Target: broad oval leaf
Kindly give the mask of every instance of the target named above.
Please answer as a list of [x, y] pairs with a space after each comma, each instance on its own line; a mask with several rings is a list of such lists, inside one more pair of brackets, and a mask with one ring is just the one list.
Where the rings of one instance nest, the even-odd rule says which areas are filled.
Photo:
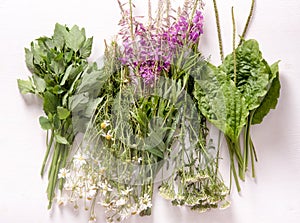
[[57, 109], [57, 113], [60, 120], [64, 120], [70, 116], [70, 111], [67, 109], [60, 106], [58, 106]]
[[47, 130], [51, 129], [52, 127], [51, 123], [47, 117], [42, 116], [39, 118], [39, 122], [42, 129]]
[[[269, 78], [272, 76], [271, 71], [267, 63], [262, 57], [257, 40], [247, 40], [242, 43], [235, 51], [236, 55], [236, 66], [237, 70], [236, 75], [236, 81], [235, 85], [245, 99], [249, 110], [252, 110], [256, 108], [260, 105], [262, 98], [266, 95], [269, 82]], [[226, 57], [222, 65], [219, 67], [220, 71], [225, 72], [227, 77], [233, 81], [235, 80], [234, 73], [234, 58], [233, 53]]]

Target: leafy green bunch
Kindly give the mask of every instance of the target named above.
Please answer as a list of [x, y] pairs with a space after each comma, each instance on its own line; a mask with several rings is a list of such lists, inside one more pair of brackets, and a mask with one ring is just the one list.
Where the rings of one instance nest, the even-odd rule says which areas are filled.
[[[258, 44], [255, 40], [249, 40], [243, 42], [232, 54], [228, 55], [220, 66], [216, 67], [210, 64], [206, 68], [201, 81], [195, 83], [195, 91], [199, 99], [199, 108], [208, 121], [212, 123], [224, 133], [228, 144], [231, 163], [231, 169], [239, 191], [240, 189], [238, 182], [234, 159], [236, 159], [239, 171], [240, 178], [244, 180], [248, 164], [249, 154], [252, 161], [252, 168], [254, 176], [254, 161], [256, 157], [254, 146], [250, 136], [250, 126], [253, 124], [259, 124], [271, 109], [274, 109], [276, 106], [280, 88], [278, 66], [278, 62], [270, 66], [262, 57]], [[243, 137], [245, 147], [241, 148], [240, 139], [242, 136], [242, 130], [244, 130]], [[237, 58], [233, 59], [235, 53]]]
[[[47, 190], [50, 208], [55, 194], [54, 194], [58, 181], [58, 173], [59, 169], [65, 167], [72, 144], [77, 131], [73, 128], [71, 102], [72, 96], [76, 94], [77, 88], [82, 81], [85, 71], [88, 66], [87, 58], [91, 53], [93, 38], [86, 38], [85, 30], [75, 25], [71, 29], [56, 23], [53, 37], [41, 37], [31, 43], [31, 47], [25, 50], [26, 64], [32, 75], [28, 80], [18, 80], [19, 89], [22, 94], [32, 93], [40, 97], [43, 102], [43, 108], [46, 116], [42, 116], [38, 119], [42, 128], [47, 131], [47, 141], [46, 139], [47, 148], [40, 175], [44, 175], [46, 163], [51, 161], [48, 177], [49, 182]], [[61, 179], [60, 184], [60, 188], [62, 188], [63, 181]], [[51, 149], [53, 154], [51, 158]]]
[[[225, 136], [227, 142], [230, 159], [231, 178], [234, 177], [238, 191], [241, 190], [239, 183], [238, 176], [245, 181], [245, 172], [247, 171], [249, 159], [251, 159], [252, 172], [252, 176], [255, 177], [254, 161], [257, 160], [255, 149], [250, 134], [250, 126], [261, 123], [264, 117], [268, 114], [270, 110], [276, 107], [280, 93], [280, 87], [278, 61], [270, 66], [263, 57], [257, 41], [252, 39], [248, 41], [244, 39], [253, 12], [255, 1], [253, 0], [250, 12], [239, 46], [235, 48], [235, 36], [236, 32], [234, 15], [232, 7], [233, 35], [233, 52], [223, 59], [222, 42], [216, 2], [214, 1], [219, 38], [220, 52], [222, 64], [217, 67], [209, 63], [198, 70], [200, 78], [196, 80], [194, 90], [198, 103], [199, 108], [208, 121], [215, 125]], [[236, 164], [238, 167], [239, 174], [236, 170]]]

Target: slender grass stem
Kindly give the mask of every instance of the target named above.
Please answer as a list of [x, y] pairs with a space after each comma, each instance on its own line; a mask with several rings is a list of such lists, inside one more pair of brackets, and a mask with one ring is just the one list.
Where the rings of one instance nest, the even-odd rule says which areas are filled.
[[48, 179], [49, 181], [47, 189], [48, 201], [49, 199], [48, 209], [50, 209], [52, 205], [52, 200], [53, 202], [55, 188], [56, 184], [57, 174], [56, 175], [57, 171], [56, 170], [58, 165], [59, 165], [60, 150], [59, 144], [56, 143], [55, 145], [53, 158], [52, 160], [51, 167], [49, 173]]
[[253, 15], [255, 3], [255, 0], [252, 0], [252, 2], [250, 10], [245, 26], [242, 34], [241, 37], [239, 44], [240, 46], [242, 43], [242, 42], [244, 39], [247, 33], [251, 20], [251, 19]]
[[236, 86], [237, 83], [237, 69], [236, 52], [236, 42], [235, 44], [236, 38], [236, 25], [235, 23], [234, 10], [232, 6], [231, 11], [232, 17], [233, 33], [233, 41], [232, 39], [233, 47], [233, 56], [234, 72], [234, 82]]
[[216, 0], [213, 0], [214, 9], [216, 22], [218, 36], [219, 48], [220, 57], [222, 62], [224, 61], [223, 45], [221, 31], [219, 15], [218, 9], [217, 5]]
[[230, 178], [230, 189], [231, 191], [232, 183], [232, 176], [233, 176], [238, 192], [242, 191], [240, 186], [238, 177], [236, 171], [234, 156], [234, 150], [235, 152], [234, 146], [231, 142], [229, 138], [227, 136], [226, 138], [227, 142], [229, 151], [230, 159], [230, 173], [231, 171]]
[[[41, 171], [40, 173], [43, 178], [43, 176], [45, 171], [45, 167], [48, 159], [51, 148], [53, 144], [54, 136], [54, 132], [52, 129], [51, 132], [50, 140], [51, 141], [47, 142], [47, 148], [44, 158], [42, 165]], [[48, 137], [48, 131], [47, 133], [47, 139]]]
[[130, 32], [132, 40], [136, 39], [134, 38], [133, 23], [133, 9], [132, 0], [129, 0], [130, 14]]
[[250, 148], [251, 160], [252, 173], [252, 177], [254, 178], [256, 177], [255, 168], [254, 162], [256, 161], [256, 162], [258, 161], [255, 149], [253, 143], [251, 139], [251, 136], [249, 135]]

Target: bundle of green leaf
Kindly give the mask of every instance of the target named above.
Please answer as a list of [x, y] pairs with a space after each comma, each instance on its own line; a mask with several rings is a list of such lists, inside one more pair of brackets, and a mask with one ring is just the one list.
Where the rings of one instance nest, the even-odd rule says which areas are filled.
[[[200, 110], [207, 119], [225, 134], [229, 150], [231, 165], [231, 172], [234, 177], [238, 191], [240, 191], [238, 176], [235, 165], [238, 164], [239, 175], [240, 179], [244, 180], [248, 165], [248, 160], [251, 159], [253, 177], [255, 177], [254, 164], [256, 157], [255, 149], [250, 136], [250, 126], [254, 124], [259, 124], [271, 109], [275, 109], [280, 91], [280, 87], [278, 67], [278, 61], [271, 66], [264, 60], [260, 51], [257, 41], [253, 40], [248, 40], [241, 43], [232, 54], [228, 55], [220, 66], [216, 67], [210, 64], [200, 71], [201, 75], [201, 79], [197, 80], [195, 86], [195, 94], [198, 98]], [[241, 147], [240, 140], [243, 137], [243, 147]]]
[[75, 136], [79, 129], [74, 127], [74, 123], [71, 119], [75, 117], [71, 112], [83, 101], [73, 97], [75, 93], [78, 94], [78, 86], [82, 81], [86, 75], [97, 70], [96, 66], [88, 66], [87, 58], [91, 53], [93, 38], [86, 38], [84, 29], [80, 29], [75, 25], [70, 29], [57, 23], [52, 37], [41, 37], [31, 43], [31, 49], [25, 49], [26, 57], [26, 65], [33, 75], [27, 80], [18, 80], [18, 85], [22, 94], [32, 93], [39, 96], [43, 101], [43, 108], [46, 116], [39, 117], [39, 121], [42, 128], [47, 131], [47, 137], [46, 141], [47, 147], [41, 173], [43, 177], [46, 164], [51, 161], [48, 176], [48, 186], [47, 191], [49, 202], [48, 208], [51, 208], [52, 203], [58, 182], [61, 189], [64, 181], [58, 181], [58, 171], [66, 165], [67, 159]]

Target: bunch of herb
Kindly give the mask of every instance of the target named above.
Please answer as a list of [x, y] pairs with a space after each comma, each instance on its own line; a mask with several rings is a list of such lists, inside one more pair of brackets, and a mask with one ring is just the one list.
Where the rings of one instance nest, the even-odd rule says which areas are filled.
[[[249, 158], [251, 159], [252, 173], [253, 177], [255, 177], [254, 163], [257, 159], [255, 149], [250, 134], [250, 126], [254, 124], [259, 124], [271, 109], [275, 109], [278, 99], [280, 91], [280, 87], [278, 67], [278, 61], [270, 66], [263, 57], [256, 40], [246, 40], [244, 39], [253, 11], [255, 1], [253, 0], [251, 10], [243, 33], [238, 47], [235, 46], [235, 38], [236, 32], [234, 15], [232, 7], [233, 35], [233, 52], [223, 59], [222, 44], [219, 21], [217, 16], [217, 25], [219, 34], [220, 52], [222, 63], [218, 68], [211, 64], [207, 64], [204, 68], [199, 70], [201, 78], [195, 83], [195, 95], [197, 96], [200, 110], [207, 119], [224, 133], [227, 142], [230, 159], [231, 178], [234, 177], [238, 191], [240, 191], [238, 176], [245, 181], [245, 172], [247, 171]], [[216, 16], [218, 15], [216, 5], [215, 3]], [[243, 146], [241, 146], [241, 138], [243, 138]], [[238, 165], [238, 174], [235, 166]]]
[[[204, 63], [198, 48], [199, 38], [203, 31], [203, 17], [199, 7], [201, 1], [185, 1], [184, 8], [180, 10], [173, 20], [170, 15], [172, 9], [169, 1], [159, 1], [159, 8], [156, 20], [149, 15], [148, 25], [145, 25], [132, 15], [133, 5], [130, 0], [128, 5], [120, 3], [122, 15], [120, 36], [122, 41], [119, 45], [115, 42], [106, 48], [104, 63], [102, 74], [105, 80], [101, 85], [99, 94], [100, 102], [82, 144], [82, 151], [85, 157], [91, 157], [88, 162], [95, 167], [86, 171], [97, 171], [98, 167], [105, 168], [106, 184], [110, 185], [111, 191], [119, 191], [119, 193], [105, 193], [104, 200], [111, 200], [103, 202], [103, 195], [99, 194], [93, 199], [99, 200], [108, 211], [107, 221], [121, 219], [129, 213], [130, 207], [124, 204], [117, 208], [115, 202], [125, 199], [120, 192], [125, 187], [132, 188], [130, 199], [125, 198], [129, 206], [139, 207], [139, 198], [146, 198], [147, 207], [137, 209], [140, 216], [151, 214], [151, 201], [155, 181], [165, 179], [163, 184], [169, 183], [173, 185], [180, 183], [180, 194], [185, 194], [185, 202], [181, 199], [180, 204], [190, 205], [194, 209], [201, 210], [218, 207], [220, 202], [224, 201], [228, 192], [223, 182], [219, 177], [216, 163], [210, 153], [211, 146], [206, 146], [207, 129], [205, 120], [195, 103], [192, 87], [196, 67]], [[196, 179], [192, 183], [185, 179], [188, 174]], [[198, 177], [204, 172], [208, 177], [203, 180]], [[172, 174], [167, 180], [164, 171]], [[208, 198], [200, 203], [199, 196]], [[102, 192], [101, 186], [95, 186]], [[101, 182], [95, 185], [102, 185]]]
[[43, 177], [48, 161], [51, 164], [48, 172], [48, 186], [47, 191], [49, 202], [48, 208], [51, 208], [57, 184], [61, 190], [63, 185], [63, 180], [58, 181], [58, 174], [59, 169], [64, 168], [74, 140], [75, 135], [77, 134], [78, 130], [74, 128], [72, 118], [72, 96], [76, 93], [78, 85], [84, 77], [84, 72], [88, 65], [87, 58], [91, 53], [93, 38], [86, 38], [85, 30], [75, 25], [71, 29], [56, 23], [53, 37], [47, 37], [43, 36], [32, 42], [30, 48], [25, 50], [26, 64], [32, 75], [28, 80], [18, 80], [19, 89], [22, 94], [32, 93], [40, 97], [43, 102], [43, 108], [46, 116], [42, 116], [38, 119], [42, 128], [47, 131], [47, 137], [46, 142], [47, 148], [41, 171]]
[[[82, 198], [86, 208], [91, 212], [90, 221], [95, 221], [95, 204], [99, 202], [106, 210], [106, 222], [121, 221], [132, 215], [138, 214], [142, 216], [151, 214], [152, 200], [155, 181], [165, 180], [162, 185], [172, 185], [179, 184], [181, 200], [176, 203], [178, 197], [173, 201], [173, 205], [184, 204], [189, 205], [194, 209], [201, 210], [217, 207], [219, 202], [223, 202], [227, 194], [226, 186], [218, 176], [216, 164], [210, 153], [211, 146], [206, 146], [207, 127], [205, 119], [195, 104], [195, 98], [192, 90], [195, 67], [203, 62], [201, 55], [197, 50], [199, 38], [203, 31], [203, 15], [197, 8], [201, 2], [185, 1], [184, 8], [179, 11], [176, 19], [171, 19], [171, 6], [169, 1], [159, 1], [159, 8], [156, 20], [149, 14], [148, 26], [141, 23], [132, 13], [133, 4], [130, 0], [128, 5], [120, 3], [122, 15], [120, 36], [122, 40], [120, 44], [114, 41], [110, 46], [106, 46], [103, 67], [99, 70], [95, 70], [91, 67], [77, 88], [76, 93], [70, 100], [72, 112], [79, 110], [81, 114], [86, 101], [94, 101], [93, 106], [98, 106], [87, 128], [78, 152], [66, 166], [60, 170], [59, 177], [66, 180], [63, 192], [58, 199], [58, 204], [72, 203], [76, 209]], [[199, 197], [207, 197], [206, 200], [199, 201]], [[86, 100], [86, 90], [89, 94], [89, 100]], [[199, 177], [202, 173], [206, 173], [205, 177]], [[188, 181], [194, 177], [196, 181]], [[185, 194], [184, 201], [181, 194]], [[72, 118], [77, 121], [77, 116]]]

